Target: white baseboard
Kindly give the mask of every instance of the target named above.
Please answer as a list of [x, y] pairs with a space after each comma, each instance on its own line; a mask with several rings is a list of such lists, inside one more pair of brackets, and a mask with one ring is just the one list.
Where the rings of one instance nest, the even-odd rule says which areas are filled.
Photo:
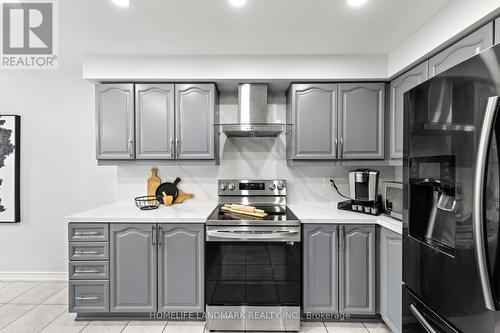
[[64, 281], [68, 280], [68, 272], [0, 272], [0, 281]]

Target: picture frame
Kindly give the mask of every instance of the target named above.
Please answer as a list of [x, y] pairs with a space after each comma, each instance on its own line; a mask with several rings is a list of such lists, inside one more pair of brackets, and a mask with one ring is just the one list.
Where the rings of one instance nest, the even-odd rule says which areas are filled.
[[20, 125], [21, 121], [21, 117], [17, 115], [0, 115], [0, 223], [16, 223], [20, 222], [20, 157], [21, 129]]

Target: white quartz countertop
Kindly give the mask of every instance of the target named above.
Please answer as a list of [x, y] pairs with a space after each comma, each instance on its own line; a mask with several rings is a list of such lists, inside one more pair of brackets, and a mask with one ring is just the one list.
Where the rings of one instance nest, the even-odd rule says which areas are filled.
[[309, 204], [290, 204], [288, 206], [296, 216], [300, 219], [302, 224], [319, 224], [323, 223], [328, 224], [377, 224], [399, 234], [402, 234], [402, 223], [401, 221], [385, 215], [376, 216], [360, 213], [345, 211], [337, 209], [337, 203], [332, 203], [328, 204], [322, 203], [313, 203]]
[[64, 217], [67, 222], [82, 222], [97, 223], [101, 222], [118, 223], [173, 223], [177, 222], [188, 223], [205, 223], [206, 219], [215, 208], [217, 204], [216, 202], [201, 202], [194, 200], [188, 200], [180, 204], [173, 205], [168, 207], [161, 206], [157, 209], [148, 211], [142, 210], [136, 207], [134, 200], [119, 202], [103, 206]]
[[[217, 205], [216, 202], [189, 200], [183, 203], [167, 207], [161, 206], [157, 209], [148, 211], [143, 211], [137, 208], [132, 200], [130, 201], [119, 202], [103, 206], [64, 217], [67, 222], [90, 223], [184, 223], [204, 223], [207, 218]], [[388, 229], [400, 234], [402, 233], [402, 222], [393, 218], [384, 215], [378, 216], [373, 216], [366, 214], [338, 210], [335, 203], [302, 203], [300, 204], [289, 204], [288, 206], [296, 216], [300, 219], [301, 223], [366, 224], [377, 224]]]

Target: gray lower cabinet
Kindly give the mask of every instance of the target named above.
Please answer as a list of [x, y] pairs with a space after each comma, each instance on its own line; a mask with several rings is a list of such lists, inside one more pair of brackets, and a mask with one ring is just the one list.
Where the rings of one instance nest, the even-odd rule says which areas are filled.
[[376, 311], [376, 292], [375, 275], [376, 271], [375, 266], [376, 255], [375, 240], [375, 225], [342, 225], [340, 233], [340, 281], [339, 304], [341, 313], [348, 313], [352, 315], [374, 315]]
[[156, 224], [110, 224], [110, 312], [151, 312], [156, 310], [157, 298], [157, 287], [156, 283], [157, 269], [156, 228]]
[[158, 235], [158, 308], [158, 312], [184, 311], [189, 312], [203, 312], [205, 307], [204, 294], [204, 225], [198, 224], [159, 224]]
[[338, 132], [339, 140], [339, 158], [344, 159], [359, 159], [363, 160], [376, 159], [384, 159], [384, 131], [385, 109], [385, 83], [343, 83], [339, 85], [339, 113], [338, 118], [339, 128]]
[[96, 84], [96, 150], [97, 159], [104, 159], [127, 160], [134, 159], [134, 84]]
[[338, 276], [338, 225], [330, 224], [304, 224], [303, 231], [303, 313], [339, 313]]
[[287, 139], [288, 144], [292, 144], [288, 153], [288, 159], [307, 160], [331, 160], [337, 158], [337, 130], [338, 84], [292, 84], [289, 89], [287, 99], [287, 123], [293, 124]]
[[426, 61], [393, 80], [390, 85], [389, 120], [390, 124], [389, 153], [390, 158], [395, 159], [401, 159], [403, 156], [403, 128], [404, 106], [404, 94], [411, 89], [428, 79], [429, 66], [427, 61]]
[[174, 159], [175, 124], [175, 105], [174, 101], [175, 93], [173, 84], [135, 84], [135, 91], [136, 153], [136, 159]]
[[380, 313], [383, 319], [394, 333], [398, 333], [402, 331], [402, 239], [400, 235], [390, 230], [380, 227], [378, 235], [379, 236], [378, 243], [379, 249], [380, 277], [379, 281], [380, 301]]
[[196, 159], [198, 160], [215, 158], [215, 132], [214, 125], [216, 116], [217, 117], [215, 108], [216, 102], [216, 89], [215, 84], [175, 84], [175, 93], [176, 103], [175, 107], [176, 123], [176, 157], [179, 159]]
[[494, 27], [492, 21], [484, 26], [447, 48], [433, 57], [429, 59], [429, 78], [437, 75], [471, 57], [492, 46], [493, 46], [493, 33]]

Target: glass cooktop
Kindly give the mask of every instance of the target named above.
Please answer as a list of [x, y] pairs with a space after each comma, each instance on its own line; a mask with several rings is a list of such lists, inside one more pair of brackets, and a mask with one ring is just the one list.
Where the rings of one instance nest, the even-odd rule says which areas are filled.
[[285, 206], [255, 206], [256, 208], [264, 210], [268, 215], [262, 218], [249, 216], [248, 215], [226, 212], [222, 211], [221, 208], [224, 205], [219, 205], [211, 214], [208, 219], [208, 222], [217, 222], [222, 223], [226, 222], [249, 221], [253, 221], [260, 224], [259, 222], [264, 223], [276, 222], [282, 224], [282, 223], [291, 222], [298, 223], [298, 219], [293, 213], [290, 209]]

